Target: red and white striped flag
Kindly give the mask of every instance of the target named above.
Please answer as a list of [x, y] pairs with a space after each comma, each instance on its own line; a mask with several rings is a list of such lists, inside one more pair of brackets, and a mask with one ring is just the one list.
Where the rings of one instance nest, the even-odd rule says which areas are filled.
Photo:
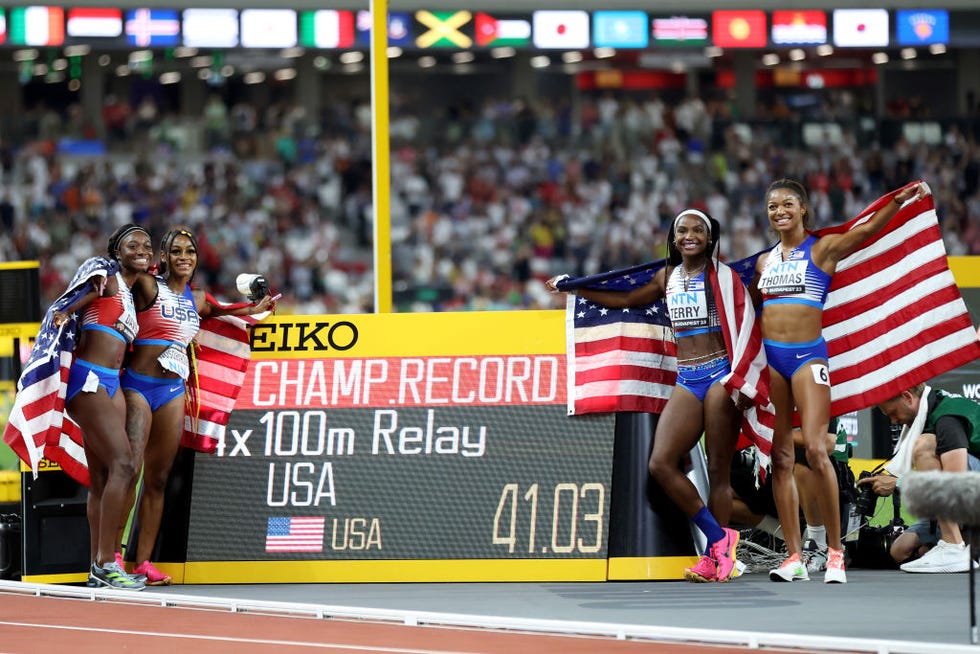
[[89, 478], [81, 431], [76, 423], [64, 412], [68, 377], [72, 362], [79, 317], [77, 312], [69, 315], [69, 319], [60, 327], [55, 327], [53, 322], [54, 314], [74, 304], [77, 299], [95, 286], [103, 286], [106, 278], [118, 271], [118, 264], [103, 257], [93, 257], [82, 263], [65, 292], [48, 308], [18, 383], [18, 390], [2, 438], [31, 469], [36, 477], [42, 458], [56, 463], [68, 474], [81, 484], [88, 485]]
[[[876, 405], [919, 383], [980, 358], [980, 339], [949, 269], [931, 193], [921, 199], [908, 201], [879, 233], [837, 265], [823, 315], [823, 334], [828, 343], [832, 391], [832, 417]], [[569, 414], [626, 411], [661, 412], [672, 390], [676, 372], [676, 350], [662, 303], [632, 310], [610, 310], [580, 297], [569, 296], [567, 307]], [[579, 288], [624, 290], [644, 284], [665, 263], [661, 261], [591, 277], [560, 281], [560, 290]], [[731, 291], [714, 289], [723, 300], [726, 341], [730, 356], [741, 347], [733, 336], [731, 319], [749, 320], [735, 297], [738, 286], [731, 283]], [[771, 440], [772, 414], [758, 405], [746, 413], [750, 424], [743, 423], [744, 434], [757, 444]], [[817, 236], [850, 230], [893, 199], [893, 192], [872, 203], [856, 218], [840, 226], [818, 231]], [[745, 284], [752, 278], [757, 258], [767, 250], [730, 265]], [[740, 354], [758, 366], [758, 347], [752, 336]], [[767, 379], [749, 377], [762, 388], [769, 388]], [[725, 388], [739, 386], [735, 376]], [[752, 334], [752, 328], [739, 333]]]
[[[717, 271], [709, 265], [709, 279], [718, 305], [718, 312], [732, 371], [720, 380], [735, 401], [739, 394], [753, 399], [753, 407], [743, 412], [742, 435], [759, 449], [758, 463], [764, 470], [770, 459], [775, 421], [775, 408], [769, 398], [769, 369], [762, 341], [761, 331], [755, 320], [756, 311], [746, 289], [744, 278], [747, 272], [740, 273], [723, 263], [717, 263]], [[750, 263], [756, 258], [751, 256], [750, 261], [739, 262], [746, 270], [755, 267]], [[741, 442], [740, 447], [750, 443]]]
[[[186, 413], [181, 445], [202, 452], [213, 454], [224, 438], [225, 428], [243, 384], [250, 357], [250, 327], [270, 314], [263, 313], [252, 316], [225, 316], [204, 320], [196, 338], [194, 378], [190, 379], [188, 390], [191, 404]], [[216, 305], [221, 304], [209, 295], [207, 300]], [[233, 307], [239, 305], [223, 305]]]
[[[676, 347], [665, 303], [661, 301], [647, 306], [628, 309], [610, 309], [581, 297], [569, 294], [567, 298], [566, 329], [569, 415], [620, 411], [661, 413], [676, 380]], [[607, 290], [626, 290], [644, 285], [664, 264], [662, 260], [654, 263], [582, 278], [561, 280], [558, 284], [560, 290], [592, 288]]]
[[[824, 336], [828, 343], [832, 401], [831, 414], [835, 416], [878, 404], [911, 387], [980, 357], [980, 340], [949, 268], [931, 192], [922, 198], [908, 201], [879, 233], [857, 251], [838, 263], [823, 314]], [[840, 226], [818, 231], [818, 235], [843, 232], [852, 228], [892, 200], [893, 192], [872, 203], [856, 218]]]

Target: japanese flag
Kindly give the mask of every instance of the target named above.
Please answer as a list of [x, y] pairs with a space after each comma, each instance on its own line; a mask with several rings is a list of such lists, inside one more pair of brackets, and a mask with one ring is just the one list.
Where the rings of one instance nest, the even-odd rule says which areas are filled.
[[590, 45], [590, 35], [589, 16], [586, 11], [548, 11], [534, 11], [532, 17], [534, 46], [543, 49], [587, 49]]

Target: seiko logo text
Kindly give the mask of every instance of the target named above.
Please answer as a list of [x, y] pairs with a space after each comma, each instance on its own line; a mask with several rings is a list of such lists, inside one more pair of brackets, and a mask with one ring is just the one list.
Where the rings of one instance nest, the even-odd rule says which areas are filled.
[[358, 340], [358, 329], [353, 323], [346, 321], [333, 323], [327, 322], [293, 323], [284, 322], [269, 324], [256, 324], [251, 330], [251, 350], [256, 351], [289, 351], [306, 350], [321, 351], [336, 350], [343, 351], [354, 347]]

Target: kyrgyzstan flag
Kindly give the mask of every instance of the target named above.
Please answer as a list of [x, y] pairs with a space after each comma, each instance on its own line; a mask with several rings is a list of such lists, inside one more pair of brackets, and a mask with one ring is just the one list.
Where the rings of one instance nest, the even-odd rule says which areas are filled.
[[73, 8], [68, 10], [67, 29], [67, 35], [71, 37], [117, 37], [121, 35], [123, 28], [122, 13], [121, 9], [101, 8]]
[[14, 8], [10, 10], [10, 43], [16, 45], [43, 46], [58, 46], [64, 42], [65, 34], [65, 22], [64, 9], [57, 7], [47, 7], [33, 6], [29, 7]]
[[539, 10], [532, 13], [533, 32], [533, 42], [535, 47], [545, 49], [587, 49], [590, 45], [590, 33], [589, 14], [585, 11], [569, 11]]
[[725, 48], [763, 48], [768, 45], [766, 15], [763, 10], [719, 10], [712, 13], [712, 35], [715, 46]]

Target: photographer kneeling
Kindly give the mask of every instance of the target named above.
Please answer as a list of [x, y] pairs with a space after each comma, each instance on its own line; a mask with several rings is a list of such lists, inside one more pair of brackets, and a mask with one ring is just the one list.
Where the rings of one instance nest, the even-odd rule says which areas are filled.
[[[884, 467], [893, 474], [868, 476], [858, 480], [858, 487], [869, 485], [877, 496], [890, 496], [900, 485], [900, 476], [914, 467], [917, 471], [938, 470], [953, 472], [980, 471], [980, 460], [969, 449], [980, 447], [980, 403], [920, 384], [879, 405], [879, 409], [895, 424], [904, 425], [894, 456]], [[922, 573], [951, 573], [968, 571], [971, 564], [968, 548], [956, 523], [945, 520], [938, 520], [939, 534], [928, 520], [918, 520], [892, 543], [890, 553], [903, 571]]]

